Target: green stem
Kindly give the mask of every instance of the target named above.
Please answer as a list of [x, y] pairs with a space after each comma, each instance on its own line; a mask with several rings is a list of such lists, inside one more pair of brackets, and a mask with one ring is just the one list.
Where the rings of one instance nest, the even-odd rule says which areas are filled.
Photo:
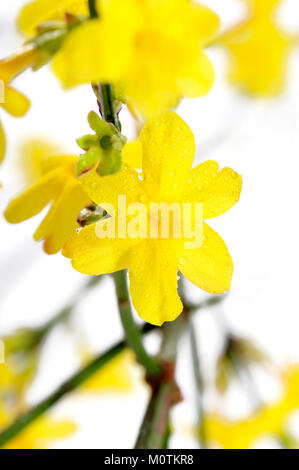
[[133, 350], [139, 363], [143, 365], [150, 376], [158, 375], [161, 370], [160, 366], [156, 360], [153, 357], [149, 356], [144, 347], [139, 329], [136, 325], [133, 318], [133, 314], [130, 302], [127, 280], [127, 275], [126, 271], [119, 271], [113, 275], [117, 297], [119, 313], [125, 333], [129, 347]]
[[189, 322], [191, 344], [192, 358], [193, 366], [193, 370], [195, 379], [197, 396], [196, 396], [198, 416], [198, 433], [200, 440], [201, 447], [204, 448], [206, 447], [206, 437], [204, 423], [203, 393], [204, 389], [203, 379], [202, 377], [200, 363], [198, 345], [192, 320], [190, 317]]
[[98, 14], [95, 3], [95, 0], [88, 0], [88, 4], [90, 13], [90, 18], [93, 19], [98, 17]]
[[167, 323], [162, 327], [163, 333], [163, 340], [160, 355], [161, 364], [163, 365], [163, 373], [152, 382], [152, 395], [143, 420], [135, 448], [138, 449], [163, 449], [168, 441], [170, 429], [169, 425], [170, 411], [173, 405], [180, 401], [181, 397], [178, 387], [175, 381], [175, 366], [178, 342], [181, 335], [184, 330], [184, 312], [175, 322]]
[[[7, 442], [13, 438], [42, 415], [66, 395], [76, 389], [97, 372], [126, 348], [126, 341], [121, 341], [101, 355], [96, 358], [65, 382], [55, 391], [45, 399], [38, 404], [23, 415], [15, 422], [1, 433], [0, 434], [0, 447], [3, 447]], [[156, 328], [155, 326], [146, 324], [140, 332], [144, 334], [148, 333]]]
[[102, 117], [106, 121], [113, 124], [120, 132], [121, 126], [119, 121], [117, 115], [115, 104], [114, 92], [114, 88], [112, 84], [101, 84], [98, 89], [99, 93], [99, 100], [101, 108]]
[[165, 436], [168, 432], [169, 428], [169, 413], [171, 408], [174, 403], [174, 398], [177, 393], [177, 386], [173, 383], [161, 382], [158, 387], [153, 393], [147, 409], [135, 447], [137, 449], [161, 449], [165, 448]]

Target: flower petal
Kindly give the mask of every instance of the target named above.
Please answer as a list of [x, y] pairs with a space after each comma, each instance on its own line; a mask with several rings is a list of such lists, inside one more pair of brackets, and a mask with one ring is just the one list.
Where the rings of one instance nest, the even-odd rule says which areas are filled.
[[194, 2], [192, 8], [193, 12], [192, 12], [197, 31], [200, 37], [200, 41], [203, 46], [207, 42], [213, 38], [219, 29], [220, 25], [220, 20], [218, 16], [210, 9], [204, 5]]
[[175, 200], [179, 200], [187, 176], [190, 170], [194, 156], [195, 150], [195, 143], [193, 133], [187, 124], [176, 114], [172, 112], [167, 112], [162, 114], [159, 118], [148, 121], [144, 126], [139, 137], [143, 147], [143, 165], [144, 181], [148, 191], [157, 202], [161, 201], [166, 202]]
[[[48, 172], [44, 170], [44, 162], [46, 158], [52, 155], [57, 155], [62, 152], [57, 146], [51, 143], [44, 140], [38, 139], [29, 139], [23, 143], [20, 149], [21, 158], [21, 162], [27, 181], [32, 182], [39, 178], [42, 174]], [[48, 164], [47, 166], [49, 171]]]
[[72, 421], [54, 421], [51, 417], [41, 416], [38, 420], [33, 423], [29, 427], [25, 429], [7, 443], [3, 448], [10, 449], [41, 449], [48, 448], [51, 440], [59, 439], [68, 437], [76, 431], [77, 427]]
[[[77, 233], [75, 233], [65, 245], [62, 252], [64, 256], [71, 259], [73, 267], [78, 271], [84, 274], [95, 275], [99, 275], [114, 272], [128, 268], [129, 264], [130, 248], [136, 244], [136, 240], [133, 240], [127, 237], [123, 239], [117, 238], [106, 238], [102, 239], [97, 236], [97, 223], [84, 228]], [[104, 224], [107, 222], [103, 221], [98, 224]]]
[[28, 219], [36, 215], [51, 201], [56, 197], [63, 183], [63, 176], [59, 171], [54, 171], [47, 174], [34, 184], [11, 201], [5, 212], [5, 218], [10, 223], [18, 223]]
[[138, 177], [138, 173], [133, 169], [124, 164], [120, 172], [114, 175], [110, 175], [101, 177], [94, 170], [79, 178], [79, 179], [84, 191], [88, 194], [92, 201], [103, 206], [104, 203], [112, 204], [116, 210], [118, 206], [118, 196], [126, 196], [127, 205], [128, 204], [139, 201], [144, 191], [141, 182]]
[[11, 87], [5, 86], [5, 102], [0, 104], [8, 113], [15, 117], [21, 117], [26, 114], [30, 107], [30, 102], [27, 97], [26, 97], [21, 93]]
[[214, 161], [207, 161], [194, 168], [191, 172], [191, 177], [187, 179], [187, 185], [184, 196], [185, 202], [203, 202], [203, 208], [204, 220], [221, 215], [227, 211], [237, 203], [239, 199], [242, 186], [242, 177], [232, 169], [226, 168], [218, 171], [219, 167], [218, 163]]
[[79, 226], [77, 220], [78, 217], [81, 210], [90, 203], [90, 199], [83, 191], [81, 187], [75, 179], [67, 184], [60, 195], [53, 204], [49, 212], [35, 233], [34, 238], [36, 241], [44, 239], [44, 249], [47, 254], [54, 254], [60, 251], [67, 241]]
[[17, 22], [20, 30], [25, 36], [31, 36], [35, 34], [38, 25], [44, 22], [52, 20], [64, 20], [66, 12], [74, 14], [88, 16], [88, 5], [86, 0], [35, 0], [24, 6], [19, 14]]
[[25, 70], [36, 62], [36, 61], [40, 56], [40, 52], [33, 44], [23, 45], [23, 47], [15, 53], [1, 60], [0, 61], [0, 78], [6, 83], [8, 83]]
[[184, 249], [182, 256], [179, 261], [179, 269], [186, 278], [202, 289], [212, 294], [223, 293], [230, 289], [231, 282], [233, 271], [233, 263], [230, 255], [224, 242], [219, 235], [206, 224], [204, 224], [203, 233], [203, 243], [200, 249]]
[[208, 58], [203, 52], [199, 52], [198, 56], [191, 61], [185, 64], [183, 69], [180, 73], [177, 81], [181, 95], [187, 96], [192, 98], [201, 96], [208, 93], [214, 82], [214, 75], [215, 77], [214, 69], [212, 64]]
[[132, 168], [138, 169], [142, 168], [142, 155], [143, 151], [141, 143], [138, 139], [132, 141], [127, 143], [124, 147], [122, 151], [122, 159], [126, 164]]
[[6, 139], [5, 135], [1, 122], [0, 123], [0, 164], [3, 160], [5, 155], [6, 149]]
[[113, 8], [102, 18], [89, 21], [74, 29], [68, 36], [65, 41], [61, 50], [54, 59], [53, 64], [54, 71], [65, 87], [69, 87], [85, 83], [93, 83], [100, 82], [105, 83], [121, 79], [130, 62], [132, 51], [132, 43], [136, 25], [135, 10], [128, 15], [129, 7], [126, 2], [118, 2], [118, 8]]
[[132, 302], [140, 317], [144, 320], [152, 324], [161, 326], [165, 321], [170, 321], [175, 320], [182, 311], [183, 307], [177, 291], [177, 260], [174, 252], [168, 240], [152, 240], [146, 241], [140, 243], [135, 247], [130, 256], [129, 278], [130, 280], [130, 291]]
[[123, 393], [133, 391], [134, 379], [133, 375], [136, 364], [134, 355], [131, 350], [126, 350], [119, 354], [105, 365], [82, 385], [80, 390], [96, 393], [103, 392], [119, 392]]

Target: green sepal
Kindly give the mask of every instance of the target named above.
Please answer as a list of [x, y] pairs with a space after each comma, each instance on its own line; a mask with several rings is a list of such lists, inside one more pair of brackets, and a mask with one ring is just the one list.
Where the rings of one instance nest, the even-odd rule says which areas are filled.
[[99, 147], [92, 147], [84, 154], [79, 158], [76, 168], [76, 176], [79, 176], [88, 171], [102, 158], [101, 151]]
[[36, 36], [29, 40], [26, 44], [32, 44], [40, 51], [40, 56], [32, 68], [35, 72], [37, 70], [49, 62], [54, 55], [60, 50], [67, 36], [73, 29], [81, 24], [85, 20], [81, 17], [72, 16], [68, 21], [51, 21], [39, 25]]
[[112, 136], [113, 133], [112, 126], [108, 123], [102, 119], [93, 111], [91, 111], [88, 115], [88, 121], [90, 126], [92, 130], [94, 130], [99, 137], [108, 136]]
[[121, 155], [121, 151], [113, 149], [112, 151], [106, 152], [103, 153], [102, 160], [97, 169], [97, 171], [100, 176], [104, 176], [111, 175], [118, 173], [120, 171], [122, 162]]
[[112, 147], [116, 150], [117, 150], [121, 151], [123, 147], [126, 143], [127, 142], [127, 138], [120, 133], [117, 133], [111, 137]]
[[95, 135], [88, 134], [83, 136], [82, 137], [77, 139], [76, 141], [79, 147], [84, 150], [88, 150], [92, 147], [98, 146], [99, 142], [99, 138]]

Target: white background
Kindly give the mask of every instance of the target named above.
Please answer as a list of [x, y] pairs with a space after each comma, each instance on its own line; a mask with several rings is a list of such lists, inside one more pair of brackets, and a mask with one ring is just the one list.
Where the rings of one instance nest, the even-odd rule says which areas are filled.
[[[204, 98], [182, 102], [178, 111], [194, 131], [197, 143], [197, 161], [214, 158], [222, 166], [229, 166], [242, 174], [244, 185], [240, 201], [231, 211], [210, 222], [227, 244], [234, 261], [235, 269], [231, 292], [221, 307], [202, 312], [195, 319], [207, 381], [211, 383], [213, 359], [221, 344], [220, 317], [225, 319], [233, 331], [252, 339], [266, 351], [277, 365], [282, 366], [290, 362], [299, 362], [299, 316], [298, 297], [299, 235], [298, 212], [299, 190], [298, 178], [299, 162], [299, 71], [298, 50], [292, 55], [288, 86], [284, 95], [275, 100], [248, 100], [225, 82], [226, 62], [222, 51], [210, 49], [209, 54], [216, 67], [216, 82], [210, 94]], [[33, 242], [32, 234], [43, 216], [39, 216], [18, 226], [11, 226], [0, 216], [0, 336], [18, 327], [41, 324], [73, 297], [86, 278], [73, 270], [68, 261], [60, 255], [45, 256], [40, 245]], [[16, 80], [16, 86], [32, 100], [31, 110], [25, 118], [17, 120], [1, 111], [1, 120], [8, 135], [8, 149], [5, 161], [0, 170], [0, 180], [4, 186], [0, 195], [1, 214], [12, 195], [23, 188], [24, 180], [18, 165], [20, 144], [29, 137], [42, 137], [59, 144], [67, 151], [79, 153], [74, 140], [88, 131], [86, 116], [91, 109], [96, 109], [94, 97], [89, 85], [65, 93], [47, 66], [37, 73], [27, 72]], [[68, 440], [55, 443], [56, 447], [113, 448], [132, 448], [148, 396], [147, 389], [140, 384], [134, 392], [126, 396], [106, 394], [89, 397], [76, 396], [66, 399], [55, 408], [54, 416], [73, 419], [79, 426], [78, 432]], [[87, 341], [94, 352], [100, 351], [121, 337], [122, 331], [119, 321], [111, 281], [107, 279], [77, 306], [72, 326], [77, 336]], [[28, 395], [29, 402], [34, 403], [55, 387], [80, 365], [71, 332], [58, 327], [45, 346], [37, 378]], [[192, 423], [195, 416], [193, 386], [188, 345], [186, 337], [181, 344], [178, 377], [185, 399], [173, 412], [177, 430], [172, 442], [173, 447], [187, 447], [196, 445], [181, 428]], [[0, 57], [5, 56], [23, 43], [14, 25], [15, 14], [24, 2], [20, 0], [0, 1]], [[225, 407], [213, 393], [207, 393], [206, 404], [209, 408], [217, 407], [235, 417], [247, 415], [250, 405], [246, 393], [236, 385], [229, 396]], [[221, 15], [224, 29], [243, 15], [243, 6], [240, 0], [207, 0], [202, 2], [214, 8]], [[293, 30], [299, 30], [299, 6], [297, 0], [288, 0], [282, 11], [282, 21]], [[277, 391], [271, 380], [256, 372], [257, 386], [262, 396], [273, 397]], [[133, 136], [133, 127], [124, 110], [121, 115], [126, 135]], [[195, 287], [189, 289], [193, 299], [207, 298], [205, 294]], [[158, 346], [154, 337], [148, 346], [153, 350]]]

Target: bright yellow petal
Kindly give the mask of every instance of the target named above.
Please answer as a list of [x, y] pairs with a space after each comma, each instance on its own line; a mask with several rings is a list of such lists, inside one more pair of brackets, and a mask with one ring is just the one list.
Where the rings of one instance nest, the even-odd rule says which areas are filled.
[[143, 152], [141, 143], [138, 139], [127, 143], [124, 147], [122, 151], [122, 158], [125, 163], [132, 168], [139, 169], [142, 167], [142, 154]]
[[250, 12], [254, 12], [254, 13], [256, 17], [265, 18], [263, 17], [268, 16], [271, 11], [274, 11], [278, 5], [283, 1], [281, 0], [261, 0], [263, 1], [257, 0], [246, 0], [248, 4]]
[[177, 263], [176, 252], [171, 241], [167, 240], [146, 240], [138, 244], [131, 253], [130, 258], [129, 278], [130, 282], [130, 291], [132, 302], [139, 315], [143, 320], [155, 325], [161, 326], [165, 321], [174, 321], [182, 311], [183, 307], [177, 291]]
[[[84, 228], [78, 233], [74, 233], [70, 240], [65, 245], [63, 251], [63, 255], [72, 260], [73, 267], [78, 271], [84, 274], [97, 275], [111, 273], [128, 268], [129, 264], [130, 249], [137, 242], [127, 237], [126, 239], [112, 238], [106, 238], [102, 239], [97, 236], [97, 223]], [[105, 222], [98, 222], [101, 224], [105, 224]]]
[[30, 101], [21, 93], [11, 87], [5, 86], [5, 102], [0, 104], [8, 113], [15, 117], [21, 117], [26, 114], [30, 107]]
[[147, 72], [147, 68], [152, 68], [157, 71], [159, 67], [144, 58], [144, 62], [148, 63], [146, 67], [140, 66], [136, 66], [134, 70], [131, 70], [122, 86], [126, 93], [128, 99], [138, 111], [143, 116], [149, 119], [155, 117], [160, 113], [177, 107], [181, 98], [182, 98], [179, 86], [175, 80], [175, 86], [170, 87], [167, 78], [165, 85], [161, 84], [161, 80], [155, 81]]
[[96, 392], [128, 392], [133, 390], [133, 377], [132, 375], [133, 369], [136, 364], [134, 356], [131, 351], [125, 351], [114, 358], [82, 385], [81, 389], [85, 391]]
[[65, 421], [59, 422], [55, 421], [51, 418], [45, 417], [43, 416], [28, 427], [17, 436], [8, 442], [8, 444], [3, 448], [10, 449], [43, 449], [49, 446], [52, 440], [67, 438], [76, 431], [77, 427], [72, 421]]
[[209, 91], [212, 86], [214, 82], [214, 69], [212, 64], [206, 55], [202, 52], [200, 52], [197, 58], [184, 65], [183, 71], [182, 69], [177, 80], [180, 93], [184, 96], [191, 97], [197, 97], [201, 96], [205, 94]]
[[290, 50], [290, 42], [271, 26], [267, 28], [264, 26], [263, 30], [256, 34], [254, 33], [251, 38], [240, 43], [232, 43], [229, 47], [230, 56], [229, 71], [229, 80], [241, 87], [244, 91], [264, 96], [271, 96], [281, 92], [285, 84], [287, 68], [287, 62]]
[[10, 202], [5, 212], [5, 218], [10, 223], [18, 223], [28, 219], [37, 214], [50, 202], [56, 197], [60, 189], [64, 179], [61, 172], [53, 171], [43, 177]]
[[[53, 64], [54, 71], [65, 87], [69, 87], [85, 83], [109, 82], [121, 79], [130, 62], [130, 57], [132, 53], [132, 38], [129, 25], [131, 21], [119, 21], [122, 9], [113, 17], [109, 17], [107, 21], [101, 20], [92, 20], [76, 28], [67, 37], [61, 50], [54, 59]], [[125, 17], [129, 19], [127, 10]], [[119, 39], [121, 36], [121, 44]]]
[[81, 187], [75, 179], [71, 179], [65, 186], [63, 190], [52, 206], [49, 212], [33, 236], [36, 241], [44, 239], [44, 249], [47, 254], [54, 254], [60, 251], [66, 242], [79, 226], [77, 220], [78, 217], [81, 210], [90, 203], [90, 199], [83, 191]]
[[116, 210], [118, 206], [118, 196], [126, 195], [127, 206], [132, 203], [140, 201], [144, 190], [142, 183], [139, 179], [136, 171], [124, 164], [120, 172], [114, 175], [110, 175], [102, 177], [98, 175], [94, 170], [79, 178], [81, 184], [84, 191], [89, 195], [90, 199], [99, 205], [104, 205], [103, 203], [112, 204]]
[[190, 178], [188, 178], [185, 190], [184, 198], [186, 202], [194, 203], [199, 202], [203, 203], [203, 209], [204, 219], [216, 217], [228, 211], [239, 199], [242, 186], [242, 177], [230, 168], [225, 168], [219, 171], [219, 167], [216, 161], [207, 161], [192, 169]]
[[18, 17], [17, 23], [20, 30], [25, 36], [31, 36], [35, 34], [38, 25], [44, 22], [52, 20], [64, 20], [66, 11], [73, 14], [88, 16], [88, 4], [87, 0], [36, 0], [23, 7]]
[[78, 157], [74, 155], [65, 154], [59, 153], [53, 154], [54, 149], [51, 151], [49, 143], [49, 152], [52, 152], [42, 158], [41, 164], [42, 174], [45, 174], [55, 169], [59, 168], [64, 170], [68, 176], [74, 178], [75, 176], [75, 171], [76, 165], [78, 161]]
[[196, 2], [193, 2], [191, 15], [193, 16], [193, 20], [195, 24], [198, 35], [199, 35], [201, 44], [204, 45], [214, 37], [219, 29], [220, 25], [220, 20], [218, 16], [210, 9], [206, 7], [206, 6]]
[[184, 184], [191, 167], [195, 151], [195, 144], [194, 137], [191, 130], [185, 122], [176, 114], [171, 112], [163, 113], [158, 119], [149, 120], [144, 126], [139, 137], [143, 147], [143, 169], [145, 184], [154, 201], [161, 201], [166, 202], [176, 200], [178, 201], [183, 189]]
[[228, 449], [245, 449], [250, 448], [254, 439], [258, 434], [258, 430], [255, 425], [251, 426], [250, 423], [244, 422], [244, 425], [237, 423], [226, 421], [215, 415], [205, 417], [204, 424], [208, 441], [214, 444], [220, 444], [221, 448]]
[[265, 0], [262, 2], [252, 0], [249, 6], [248, 20], [237, 27], [224, 34], [221, 41], [223, 45], [227, 47], [229, 59], [229, 80], [240, 87], [245, 92], [263, 96], [272, 96], [281, 92], [285, 84], [287, 73], [287, 63], [291, 49], [294, 44], [294, 38], [282, 29], [276, 20], [275, 11], [278, 2], [274, 0]]
[[179, 269], [186, 278], [202, 289], [212, 294], [223, 293], [230, 289], [231, 282], [233, 271], [233, 263], [230, 255], [224, 242], [219, 235], [206, 224], [204, 224], [203, 233], [203, 243], [200, 249], [184, 249], [179, 261]]
[[5, 135], [1, 122], [0, 123], [0, 164], [3, 160], [5, 155], [6, 149], [6, 139]]
[[39, 57], [40, 53], [33, 45], [29, 44], [30, 45], [26, 45], [21, 49], [12, 55], [0, 61], [0, 78], [6, 83], [8, 83], [27, 68], [34, 64]]
[[[44, 160], [51, 155], [57, 155], [61, 150], [55, 145], [44, 140], [36, 139], [30, 139], [23, 143], [20, 149], [21, 159], [22, 166], [25, 174], [26, 179], [30, 182], [34, 181], [44, 173], [48, 172], [43, 170], [45, 165]], [[47, 168], [49, 172], [49, 169], [47, 164]]]

